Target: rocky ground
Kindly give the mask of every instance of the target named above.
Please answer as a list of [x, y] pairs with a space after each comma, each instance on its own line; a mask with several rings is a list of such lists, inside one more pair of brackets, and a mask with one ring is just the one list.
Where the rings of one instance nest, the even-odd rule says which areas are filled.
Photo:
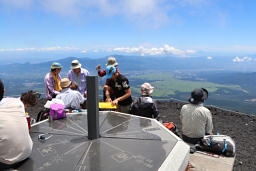
[[[205, 106], [211, 110], [213, 116], [214, 132], [231, 136], [236, 142], [236, 158], [234, 166], [234, 171], [256, 171], [256, 115], [251, 115], [243, 114], [236, 112], [222, 109], [211, 106]], [[181, 125], [179, 117], [179, 113], [182, 106], [185, 102], [170, 101], [168, 102], [158, 101], [158, 108], [160, 113], [160, 117], [163, 122], [167, 122], [172, 121], [176, 124], [179, 130], [181, 130]], [[37, 113], [42, 109], [44, 104], [46, 103], [46, 99], [40, 99], [37, 105], [27, 110], [32, 118], [36, 118]]]
[[[256, 171], [256, 115], [248, 115], [222, 109], [211, 106], [205, 106], [211, 111], [213, 116], [214, 131], [215, 135], [217, 133], [228, 135], [233, 138], [236, 144], [236, 158], [234, 166], [234, 171]], [[181, 129], [181, 123], [179, 117], [179, 113], [181, 108], [184, 103], [182, 102], [162, 102], [158, 101], [158, 107], [160, 114], [161, 119], [165, 122], [169, 121], [173, 121], [177, 126], [180, 131]]]

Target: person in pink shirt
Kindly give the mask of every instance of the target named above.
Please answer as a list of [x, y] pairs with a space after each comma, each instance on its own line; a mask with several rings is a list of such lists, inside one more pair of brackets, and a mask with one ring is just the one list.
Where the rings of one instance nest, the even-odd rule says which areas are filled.
[[51, 66], [51, 71], [48, 73], [46, 75], [44, 80], [45, 84], [45, 93], [46, 99], [51, 100], [51, 99], [56, 97], [56, 95], [60, 93], [61, 89], [60, 82], [61, 78], [59, 73], [60, 73], [62, 67], [60, 63], [54, 62]]

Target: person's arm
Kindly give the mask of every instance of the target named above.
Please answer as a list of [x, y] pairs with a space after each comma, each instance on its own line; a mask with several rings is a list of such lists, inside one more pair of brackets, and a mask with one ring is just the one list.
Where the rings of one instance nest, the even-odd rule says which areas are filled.
[[131, 96], [131, 88], [125, 90], [125, 94], [122, 96], [118, 98], [113, 101], [112, 102], [113, 105], [118, 105], [118, 102], [126, 99]]
[[182, 124], [184, 110], [185, 106], [183, 105], [180, 112], [180, 120]]
[[112, 102], [110, 95], [110, 87], [108, 85], [104, 85], [104, 87], [103, 87], [105, 90], [106, 99], [105, 102]]
[[135, 99], [132, 103], [130, 107], [130, 114], [135, 114], [135, 104], [137, 101], [137, 99]]
[[51, 78], [47, 78], [46, 81], [46, 85], [50, 93], [51, 94], [55, 94], [56, 95], [60, 93], [60, 92], [55, 90], [54, 87], [53, 80], [52, 82]]
[[72, 73], [72, 71], [69, 71], [67, 75], [68, 79], [72, 82], [71, 85], [71, 89], [76, 90], [77, 90], [78, 87], [73, 80]]
[[80, 82], [80, 87], [79, 85], [78, 90], [84, 97], [85, 99], [87, 96], [87, 86], [86, 83], [87, 85], [86, 81], [86, 77], [90, 75], [89, 70], [88, 72], [85, 68], [84, 70], [83, 68]]
[[213, 129], [212, 116], [210, 112], [209, 115], [207, 117], [206, 128], [206, 132], [205, 130], [206, 134], [210, 134], [208, 135], [212, 134]]
[[154, 102], [152, 107], [153, 113], [153, 115], [155, 119], [158, 119], [159, 112], [155, 103]]
[[97, 65], [99, 66], [96, 66], [96, 70], [98, 71], [98, 76], [102, 77], [106, 75], [106, 71], [105, 68], [102, 72], [101, 69], [101, 65]]

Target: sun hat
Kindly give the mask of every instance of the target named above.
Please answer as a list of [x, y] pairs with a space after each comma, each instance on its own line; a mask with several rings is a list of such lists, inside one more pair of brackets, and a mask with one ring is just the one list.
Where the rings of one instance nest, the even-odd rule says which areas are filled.
[[112, 65], [117, 66], [118, 64], [116, 61], [115, 57], [109, 57], [106, 65], [109, 66], [107, 65]]
[[51, 68], [51, 69], [55, 69], [62, 68], [62, 65], [60, 64], [61, 63], [56, 62], [52, 63]]
[[62, 80], [61, 78], [60, 86], [63, 88], [69, 87], [71, 83], [71, 81], [67, 78], [63, 78]]
[[151, 84], [147, 83], [145, 83], [141, 85], [142, 96], [143, 95], [151, 95], [153, 93], [154, 89], [153, 85], [152, 87]]
[[205, 101], [208, 97], [208, 91], [204, 88], [197, 89], [199, 88], [195, 89], [191, 92], [191, 96], [188, 101], [193, 104], [198, 104], [200, 102], [204, 102], [204, 99]]
[[116, 71], [116, 67], [113, 65], [108, 65], [106, 68], [106, 79], [110, 79], [112, 76]]
[[81, 68], [81, 66], [82, 66], [78, 60], [73, 60], [71, 64], [71, 68], [74, 69]]

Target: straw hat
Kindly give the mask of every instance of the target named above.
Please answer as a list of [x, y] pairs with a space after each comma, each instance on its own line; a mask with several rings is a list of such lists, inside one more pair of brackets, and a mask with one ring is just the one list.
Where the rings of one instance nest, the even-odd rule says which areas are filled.
[[118, 64], [116, 61], [115, 57], [109, 57], [106, 65], [109, 66], [107, 65], [112, 65], [117, 66]]
[[60, 86], [63, 88], [69, 87], [71, 83], [71, 81], [67, 78], [63, 78], [62, 80], [61, 78]]

